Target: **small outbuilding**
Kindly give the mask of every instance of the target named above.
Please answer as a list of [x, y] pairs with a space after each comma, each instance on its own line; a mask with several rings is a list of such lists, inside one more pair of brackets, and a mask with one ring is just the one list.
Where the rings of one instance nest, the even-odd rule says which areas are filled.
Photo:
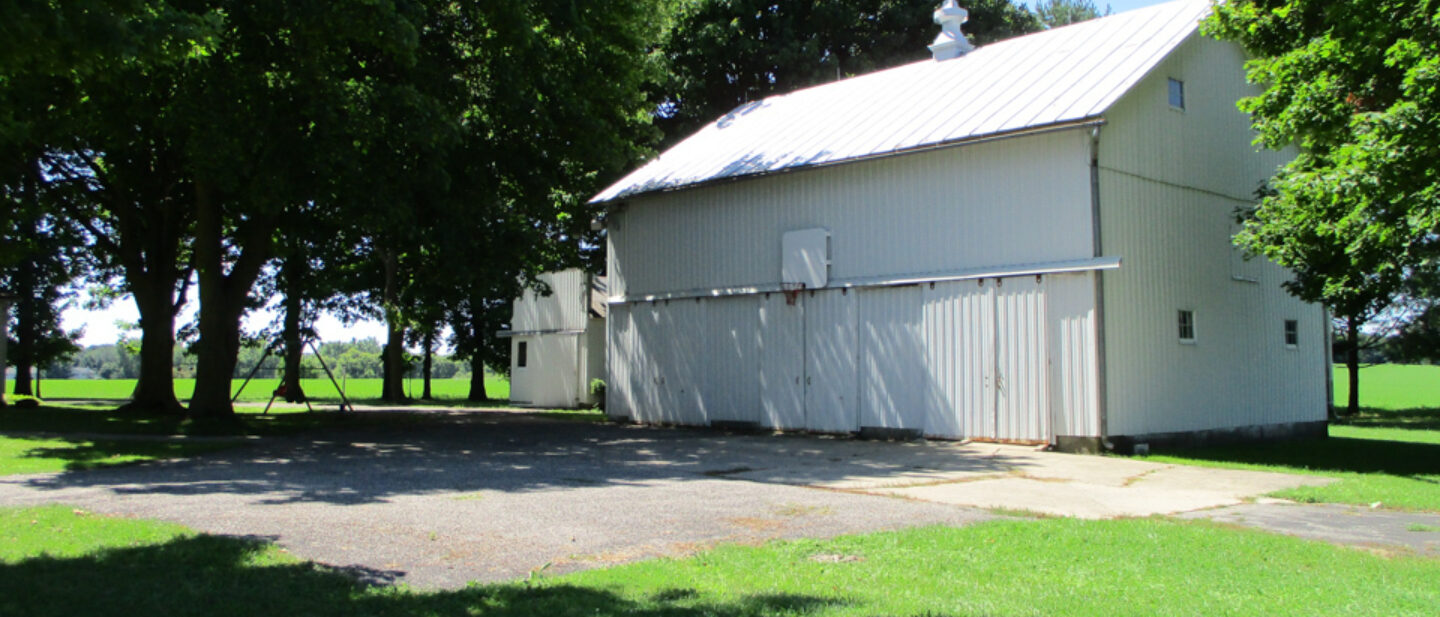
[[575, 408], [593, 405], [597, 401], [590, 388], [591, 379], [604, 379], [606, 293], [604, 276], [592, 276], [578, 268], [540, 275], [540, 279], [550, 290], [550, 295], [542, 295], [532, 288], [514, 302], [511, 328], [497, 333], [502, 337], [509, 337], [511, 346], [510, 401], [517, 405], [546, 408]]
[[1320, 306], [1299, 302], [1280, 288], [1290, 273], [1232, 247], [1237, 215], [1289, 155], [1259, 150], [1236, 101], [1259, 91], [1246, 81], [1242, 49], [1198, 34], [1210, 0], [1181, 0], [971, 49], [959, 29], [965, 14], [949, 0], [935, 15], [942, 28], [931, 59], [745, 104], [715, 121], [594, 197], [608, 230], [608, 412], [634, 421], [686, 425], [744, 425], [841, 433], [866, 432], [1047, 444], [1068, 450], [1132, 449], [1144, 444], [1324, 434], [1329, 397], [1328, 319]]

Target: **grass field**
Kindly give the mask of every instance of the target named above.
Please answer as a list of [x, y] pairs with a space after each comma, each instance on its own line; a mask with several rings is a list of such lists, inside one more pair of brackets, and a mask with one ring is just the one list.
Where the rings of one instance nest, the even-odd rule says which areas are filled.
[[1159, 519], [1103, 521], [1048, 520], [999, 522], [960, 528], [937, 527], [821, 540], [778, 542], [756, 547], [727, 545], [684, 559], [663, 559], [566, 576], [434, 592], [363, 586], [344, 574], [297, 559], [257, 539], [200, 535], [171, 524], [97, 515], [62, 506], [0, 510], [0, 614], [39, 617], [86, 615], [394, 615], [730, 617], [773, 615], [842, 616], [865, 615], [997, 616], [1334, 615], [1432, 616], [1440, 601], [1440, 560], [1374, 554], [1271, 534]]
[[[1440, 409], [1440, 366], [1383, 364], [1362, 366], [1359, 372], [1360, 386], [1360, 402], [1362, 407], [1387, 410], [1401, 410], [1421, 408]], [[1349, 392], [1348, 377], [1345, 367], [1338, 365], [1334, 368], [1333, 378], [1335, 401], [1337, 405], [1345, 406]]]
[[[43, 399], [127, 400], [134, 390], [135, 380], [43, 380], [41, 385]], [[381, 379], [350, 379], [340, 382], [348, 397], [356, 401], [378, 400], [381, 392]], [[470, 391], [468, 379], [432, 379], [432, 394], [439, 400], [457, 401], [465, 399]], [[329, 379], [304, 379], [301, 384], [312, 401], [335, 402], [339, 400], [339, 392]], [[280, 382], [276, 379], [256, 379], [245, 385], [240, 402], [266, 402]], [[501, 377], [487, 375], [486, 386], [487, 394], [493, 399], [504, 401], [509, 398], [509, 382]], [[175, 379], [176, 395], [183, 401], [189, 398], [194, 388], [194, 379]], [[413, 397], [419, 397], [423, 390], [423, 383], [418, 379], [406, 380], [406, 392]], [[244, 379], [235, 379], [231, 391], [239, 391]]]

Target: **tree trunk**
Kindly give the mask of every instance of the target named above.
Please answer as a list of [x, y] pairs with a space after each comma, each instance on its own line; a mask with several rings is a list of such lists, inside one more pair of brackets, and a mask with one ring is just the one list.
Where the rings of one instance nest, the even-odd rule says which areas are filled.
[[32, 256], [27, 256], [21, 263], [18, 269], [16, 280], [20, 297], [16, 304], [16, 328], [14, 334], [16, 344], [8, 360], [15, 369], [15, 378], [12, 393], [18, 395], [34, 396], [32, 377], [38, 333], [36, 298], [35, 281], [35, 262]]
[[[132, 282], [130, 288], [138, 310], [141, 336], [139, 376], [130, 402], [120, 408], [121, 411], [183, 413], [183, 408], [175, 397], [173, 369], [175, 302], [169, 285], [161, 287], [143, 283], [138, 285]], [[127, 272], [127, 280], [136, 281]]]
[[[173, 381], [174, 323], [177, 314], [186, 303], [191, 274], [190, 265], [181, 260], [183, 247], [189, 242], [193, 210], [185, 200], [171, 196], [166, 191], [148, 192], [133, 184], [111, 181], [103, 166], [93, 163], [89, 166], [106, 186], [100, 206], [114, 218], [111, 230], [95, 227], [91, 213], [82, 208], [78, 211], [67, 208], [66, 214], [90, 232], [99, 252], [112, 258], [122, 268], [126, 289], [135, 300], [142, 332], [139, 374], [131, 401], [118, 409], [123, 412], [144, 412], [181, 413], [183, 409], [175, 397]], [[178, 179], [175, 166], [164, 158], [134, 163], [140, 166], [137, 177]], [[37, 162], [36, 178], [41, 174]]]
[[1351, 315], [1346, 317], [1347, 323], [1347, 345], [1346, 362], [1349, 386], [1346, 416], [1353, 416], [1359, 412], [1359, 360], [1358, 356], [1359, 346], [1358, 329], [1361, 322], [1357, 316]]
[[384, 352], [384, 361], [385, 371], [382, 398], [388, 402], [404, 402], [406, 398], [403, 387], [404, 381], [403, 355], [404, 349], [404, 331], [400, 321], [398, 306], [399, 267], [398, 258], [393, 251], [386, 251], [384, 255], [384, 284], [383, 301], [387, 325], [387, 342]]
[[[16, 328], [14, 334], [16, 345], [8, 361], [15, 368], [14, 395], [35, 396], [31, 382], [31, 374], [34, 366], [39, 326], [38, 322], [39, 308], [36, 303], [45, 301], [45, 295], [37, 289], [38, 249], [32, 247], [19, 262], [15, 275], [16, 291], [19, 296], [16, 305]], [[38, 200], [34, 181], [26, 174], [26, 193], [34, 208]], [[32, 217], [26, 226], [31, 237], [38, 237], [40, 233], [38, 218]]]
[[388, 344], [382, 346], [380, 358], [381, 360], [381, 375], [382, 383], [381, 400], [390, 400], [392, 395], [392, 382], [390, 378], [390, 365], [388, 359]]
[[479, 358], [478, 352], [475, 357], [471, 359], [471, 371], [472, 371], [469, 391], [467, 399], [472, 402], [486, 402], [490, 400], [486, 391], [485, 384], [485, 373], [483, 363]]
[[[268, 257], [275, 227], [273, 218], [256, 215], [237, 223], [234, 242], [240, 249], [238, 257], [232, 257], [225, 247], [224, 217], [219, 197], [206, 182], [196, 181], [196, 215], [194, 253], [199, 286], [199, 338], [195, 346], [197, 358], [195, 391], [189, 407], [191, 415], [221, 419], [233, 418], [232, 383], [240, 346], [240, 324], [246, 298]], [[231, 264], [227, 274], [226, 263]]]
[[303, 339], [301, 331], [304, 270], [307, 266], [304, 260], [296, 256], [291, 256], [283, 263], [285, 287], [283, 335], [284, 345], [284, 369], [283, 386], [285, 390], [285, 401], [293, 403], [306, 401], [301, 380], [301, 365], [303, 358]]
[[423, 384], [422, 399], [427, 400], [432, 400], [431, 378], [432, 370], [432, 363], [434, 340], [434, 334], [433, 330], [427, 330], [424, 336], [423, 379]]

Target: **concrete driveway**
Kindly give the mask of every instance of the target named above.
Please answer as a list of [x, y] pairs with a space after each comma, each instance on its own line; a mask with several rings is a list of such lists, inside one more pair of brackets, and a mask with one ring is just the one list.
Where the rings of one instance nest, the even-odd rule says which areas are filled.
[[98, 512], [172, 520], [206, 532], [268, 537], [301, 557], [351, 569], [375, 582], [403, 582], [419, 587], [459, 587], [468, 582], [514, 579], [535, 571], [562, 572], [664, 555], [683, 555], [722, 542], [758, 542], [778, 538], [819, 537], [930, 524], [968, 524], [997, 516], [982, 508], [1001, 508], [1090, 517], [1178, 512], [1238, 503], [1253, 495], [1323, 479], [1276, 474], [1206, 470], [1108, 458], [1045, 453], [1022, 447], [928, 442], [888, 443], [803, 435], [727, 435], [710, 431], [588, 424], [510, 413], [467, 413], [451, 423], [400, 428], [381, 434], [356, 431], [278, 440], [183, 461], [87, 472], [0, 478], [0, 506], [61, 502]]

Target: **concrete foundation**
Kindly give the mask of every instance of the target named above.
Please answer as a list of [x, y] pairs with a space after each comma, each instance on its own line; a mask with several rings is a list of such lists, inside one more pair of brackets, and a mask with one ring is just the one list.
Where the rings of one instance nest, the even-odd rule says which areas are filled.
[[749, 421], [727, 420], [715, 420], [710, 423], [711, 428], [727, 432], [744, 433], [759, 433], [765, 430], [758, 422]]
[[1060, 452], [1076, 454], [1099, 454], [1105, 451], [1102, 439], [1097, 437], [1075, 436], [1057, 436], [1054, 449]]
[[1136, 435], [1111, 436], [1109, 440], [1115, 452], [1123, 454], [1134, 454], [1139, 447], [1147, 447], [1152, 451], [1159, 449], [1171, 450], [1240, 443], [1315, 438], [1328, 436], [1328, 421], [1314, 421], [1308, 422], [1246, 426], [1188, 432], [1155, 433]]
[[897, 441], [914, 441], [922, 438], [922, 432], [918, 429], [889, 428], [885, 427], [866, 427], [862, 426], [858, 434], [859, 438], [870, 440]]

